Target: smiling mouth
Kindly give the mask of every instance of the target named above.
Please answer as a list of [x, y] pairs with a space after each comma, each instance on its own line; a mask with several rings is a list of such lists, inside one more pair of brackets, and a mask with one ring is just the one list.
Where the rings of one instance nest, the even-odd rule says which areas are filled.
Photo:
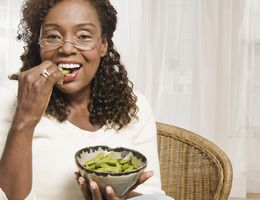
[[58, 65], [58, 66], [61, 71], [64, 75], [65, 76], [67, 76], [80, 69], [81, 67], [81, 65], [79, 64], [71, 64], [65, 63], [61, 63], [59, 64]]

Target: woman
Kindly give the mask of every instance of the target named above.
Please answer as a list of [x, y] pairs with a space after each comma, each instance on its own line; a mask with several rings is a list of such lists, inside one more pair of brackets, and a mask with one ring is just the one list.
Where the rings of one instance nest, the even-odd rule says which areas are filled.
[[143, 153], [148, 159], [147, 171], [142, 174], [138, 181], [139, 186], [122, 198], [115, 197], [112, 187], [107, 187], [107, 199], [124, 199], [137, 196], [142, 199], [168, 199], [161, 189], [155, 126], [151, 110], [144, 97], [136, 91], [134, 95], [132, 84], [128, 79], [124, 66], [120, 62], [120, 56], [114, 47], [112, 39], [116, 26], [116, 12], [108, 0], [27, 0], [23, 6], [23, 17], [20, 24], [18, 39], [23, 40], [26, 44], [25, 52], [21, 57], [23, 64], [19, 74], [11, 76], [12, 80], [3, 83], [0, 89], [1, 94], [5, 94], [0, 104], [0, 119], [1, 135], [0, 140], [4, 149], [0, 151], [2, 155], [0, 165], [0, 184], [2, 199], [41, 199], [52, 200], [79, 199], [83, 198], [97, 200], [102, 199], [98, 186], [95, 182], [88, 183], [79, 173], [75, 173], [76, 182], [71, 175], [76, 169], [74, 161], [74, 153], [83, 147], [104, 144], [112, 147], [121, 146], [135, 149]]

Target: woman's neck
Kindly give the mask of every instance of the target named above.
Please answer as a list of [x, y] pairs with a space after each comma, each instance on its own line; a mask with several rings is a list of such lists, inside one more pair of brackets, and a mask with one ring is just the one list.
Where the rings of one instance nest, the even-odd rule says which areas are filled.
[[73, 109], [73, 108], [70, 109], [71, 111], [68, 117], [68, 121], [70, 122], [81, 129], [93, 132], [96, 131], [101, 128], [101, 126], [96, 124], [92, 124], [89, 120], [89, 112], [87, 108], [86, 107], [82, 109], [79, 106], [77, 109]]
[[70, 102], [70, 107], [69, 105], [70, 113], [68, 117], [68, 121], [70, 122], [81, 129], [94, 132], [95, 131], [101, 128], [101, 126], [100, 125], [92, 124], [90, 123], [89, 118], [90, 114], [88, 109], [88, 105], [90, 102], [90, 92], [89, 95], [86, 91], [85, 93], [81, 92], [80, 94], [69, 95], [68, 98]]

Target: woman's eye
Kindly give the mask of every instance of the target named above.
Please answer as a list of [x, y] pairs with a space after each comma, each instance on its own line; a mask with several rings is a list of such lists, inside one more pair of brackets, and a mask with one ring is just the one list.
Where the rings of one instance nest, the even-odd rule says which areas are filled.
[[85, 35], [79, 35], [78, 38], [79, 40], [84, 41], [91, 41], [92, 39], [93, 38], [89, 35], [83, 34]]
[[46, 39], [55, 40], [59, 40], [61, 37], [60, 36], [55, 34], [50, 34], [52, 35], [48, 35], [47, 34]]

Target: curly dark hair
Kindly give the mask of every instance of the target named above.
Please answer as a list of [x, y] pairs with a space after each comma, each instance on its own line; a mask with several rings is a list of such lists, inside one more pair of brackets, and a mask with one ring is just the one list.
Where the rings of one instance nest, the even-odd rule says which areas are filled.
[[[107, 125], [112, 128], [120, 129], [131, 121], [132, 118], [137, 118], [138, 108], [136, 104], [137, 98], [133, 92], [133, 85], [131, 81], [129, 81], [125, 68], [120, 61], [120, 55], [115, 48], [112, 40], [113, 34], [116, 28], [117, 20], [117, 12], [108, 0], [85, 0], [90, 2], [95, 8], [101, 24], [102, 31], [102, 35], [106, 35], [108, 42], [108, 50], [105, 56], [101, 58], [100, 64], [96, 74], [91, 83], [91, 93], [90, 98], [91, 100], [88, 106], [88, 109], [90, 113], [89, 120], [92, 124]], [[23, 64], [20, 71], [25, 71], [41, 63], [41, 60], [38, 43], [41, 26], [49, 10], [56, 4], [63, 0], [26, 0], [22, 7], [22, 12], [23, 16], [20, 22], [17, 39], [25, 42], [24, 51], [21, 57]], [[67, 119], [70, 112], [68, 106], [70, 103], [63, 93], [54, 87], [51, 98], [45, 113], [54, 117], [61, 122]], [[10, 79], [18, 79], [18, 75], [13, 75]]]

